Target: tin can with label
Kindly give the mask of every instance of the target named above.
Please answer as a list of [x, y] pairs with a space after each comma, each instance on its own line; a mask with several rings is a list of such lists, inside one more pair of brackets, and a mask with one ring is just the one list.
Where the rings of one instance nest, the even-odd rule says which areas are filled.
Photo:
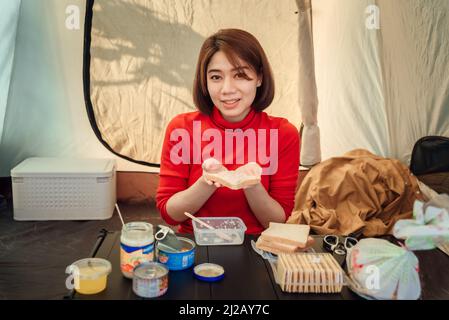
[[144, 298], [151, 298], [160, 296], [166, 293], [168, 289], [168, 274], [169, 270], [163, 265], [159, 263], [155, 262], [148, 262], [141, 264], [134, 269], [133, 278], [133, 292], [137, 295]]
[[179, 237], [179, 240], [185, 243], [185, 247], [177, 252], [171, 252], [162, 248], [162, 246], [157, 245], [157, 253], [158, 261], [166, 266], [170, 271], [183, 270], [187, 269], [193, 266], [195, 259], [195, 242], [187, 238]]
[[140, 264], [146, 262], [150, 262], [154, 260], [154, 242], [153, 227], [151, 224], [144, 222], [130, 222], [123, 226], [121, 235], [120, 254], [120, 263], [122, 274], [128, 278], [133, 278], [133, 269]]

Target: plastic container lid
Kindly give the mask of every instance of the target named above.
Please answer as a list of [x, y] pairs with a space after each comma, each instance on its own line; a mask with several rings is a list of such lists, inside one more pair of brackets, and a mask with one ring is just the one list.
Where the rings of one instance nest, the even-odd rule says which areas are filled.
[[79, 278], [85, 280], [94, 280], [107, 275], [111, 273], [112, 268], [111, 263], [107, 260], [99, 258], [85, 258], [87, 259], [82, 259], [72, 263], [74, 270], [75, 274], [79, 274]]
[[156, 262], [144, 262], [146, 263], [142, 263], [135, 268], [133, 272], [133, 279], [136, 279], [136, 277], [140, 279], [155, 279], [160, 278], [168, 274], [169, 271], [167, 267], [160, 263]]
[[[196, 217], [200, 220], [208, 224], [216, 229], [223, 230], [233, 230], [246, 231], [247, 227], [241, 218], [237, 217]], [[194, 228], [200, 231], [209, 231], [210, 229], [200, 224], [196, 221], [192, 221]]]
[[245, 234], [247, 228], [242, 219], [238, 217], [198, 217], [198, 219], [213, 227], [212, 230], [200, 224], [196, 221], [192, 221], [196, 243], [199, 245], [205, 245], [209, 246], [214, 245], [239, 245], [243, 243]]
[[65, 176], [85, 176], [106, 177], [110, 177], [115, 168], [115, 160], [113, 159], [72, 158], [45, 158], [33, 157], [25, 160], [11, 170], [11, 177], [48, 176], [54, 177]]
[[194, 267], [194, 274], [197, 279], [208, 282], [213, 282], [218, 281], [224, 278], [224, 274], [225, 272], [223, 267], [219, 265], [211, 263], [204, 263], [198, 265]]

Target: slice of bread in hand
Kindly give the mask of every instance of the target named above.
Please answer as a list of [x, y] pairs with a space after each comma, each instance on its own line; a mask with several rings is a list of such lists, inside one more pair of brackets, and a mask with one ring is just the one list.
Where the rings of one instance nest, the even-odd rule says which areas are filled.
[[[262, 169], [257, 163], [251, 162], [233, 171], [228, 170], [224, 170], [217, 172], [204, 172], [205, 177], [209, 180], [215, 181], [231, 189], [236, 190], [259, 183], [261, 180]], [[248, 169], [254, 172], [254, 174], [248, 174], [243, 172]]]
[[290, 245], [295, 246], [302, 248], [306, 247], [310, 230], [310, 226], [307, 225], [291, 224], [278, 223], [270, 222], [269, 228], [262, 232], [263, 239], [268, 241], [275, 242], [282, 244]]

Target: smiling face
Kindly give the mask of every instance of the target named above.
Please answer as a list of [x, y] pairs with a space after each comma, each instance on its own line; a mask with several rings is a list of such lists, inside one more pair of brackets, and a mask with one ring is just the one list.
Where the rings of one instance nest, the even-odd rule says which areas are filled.
[[224, 52], [218, 51], [212, 57], [207, 68], [207, 87], [209, 95], [213, 103], [217, 107], [224, 119], [230, 122], [238, 122], [244, 119], [249, 112], [256, 96], [257, 88], [261, 85], [262, 79], [251, 66], [240, 59], [237, 59], [240, 67], [236, 67], [229, 61]]

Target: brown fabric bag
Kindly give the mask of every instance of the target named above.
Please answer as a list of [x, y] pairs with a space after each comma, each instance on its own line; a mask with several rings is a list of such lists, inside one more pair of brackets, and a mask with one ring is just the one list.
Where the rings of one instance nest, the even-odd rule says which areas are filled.
[[347, 153], [340, 157], [332, 158], [313, 167], [305, 178], [296, 194], [294, 211], [286, 223], [309, 224], [314, 232], [318, 234], [332, 234], [345, 235], [361, 233], [366, 236], [375, 236], [390, 233], [393, 225], [399, 219], [407, 219], [412, 217], [412, 210], [415, 199], [422, 199], [417, 182], [416, 177], [411, 174], [407, 166], [395, 159], [388, 159], [377, 156], [366, 150], [358, 149]]

